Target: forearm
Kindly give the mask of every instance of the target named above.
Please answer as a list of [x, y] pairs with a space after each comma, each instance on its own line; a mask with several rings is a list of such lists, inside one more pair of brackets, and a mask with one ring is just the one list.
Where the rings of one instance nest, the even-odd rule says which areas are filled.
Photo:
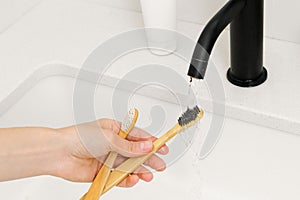
[[16, 179], [41, 175], [53, 175], [64, 158], [65, 144], [62, 136], [56, 133], [53, 129], [43, 128], [10, 128], [8, 129], [0, 129], [0, 181], [4, 181]]

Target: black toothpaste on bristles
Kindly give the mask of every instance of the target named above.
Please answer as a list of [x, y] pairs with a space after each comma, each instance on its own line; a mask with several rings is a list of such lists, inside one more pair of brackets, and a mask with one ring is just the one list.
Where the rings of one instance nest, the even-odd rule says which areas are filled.
[[197, 119], [198, 116], [201, 111], [200, 110], [198, 106], [195, 106], [195, 107], [191, 109], [189, 108], [183, 113], [181, 117], [179, 117], [178, 122], [180, 126], [185, 126]]

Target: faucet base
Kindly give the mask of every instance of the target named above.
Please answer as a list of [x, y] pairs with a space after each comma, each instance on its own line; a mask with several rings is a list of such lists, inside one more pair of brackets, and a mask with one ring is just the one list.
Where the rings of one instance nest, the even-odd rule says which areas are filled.
[[256, 79], [244, 80], [236, 78], [233, 74], [232, 76], [231, 68], [230, 67], [227, 73], [227, 79], [233, 84], [237, 86], [244, 87], [254, 87], [259, 85], [265, 82], [267, 78], [268, 74], [266, 68], [263, 67], [263, 70], [261, 74]]

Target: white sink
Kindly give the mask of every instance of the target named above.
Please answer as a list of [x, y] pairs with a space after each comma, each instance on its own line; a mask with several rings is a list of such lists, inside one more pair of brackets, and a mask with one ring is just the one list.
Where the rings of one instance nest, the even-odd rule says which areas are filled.
[[[300, 191], [298, 187], [300, 183], [300, 137], [286, 133], [226, 118], [222, 136], [216, 147], [208, 157], [202, 160], [198, 159], [197, 155], [200, 149], [200, 140], [196, 139], [190, 149], [180, 158], [182, 152], [184, 153], [184, 141], [181, 136], [170, 144], [171, 156], [178, 155], [176, 160], [164, 173], [156, 173], [154, 181], [147, 183], [141, 182], [136, 186], [130, 189], [115, 188], [104, 195], [102, 199], [112, 200], [127, 199], [135, 200], [170, 199], [178, 200], [187, 199], [203, 199], [207, 200], [216, 199], [265, 199], [300, 199]], [[75, 79], [64, 76], [51, 76], [40, 81], [21, 98], [5, 113], [0, 116], [0, 127], [21, 126], [38, 126], [59, 127], [74, 124], [72, 101]], [[77, 199], [87, 191], [89, 184], [73, 183], [54, 177], [43, 176], [8, 182], [0, 183], [0, 199], [30, 200]], [[162, 133], [173, 125], [181, 112], [181, 107], [176, 105], [138, 95], [132, 98], [130, 102], [138, 106], [140, 114], [139, 126], [148, 128], [151, 123], [150, 110], [154, 105], [161, 105], [165, 111], [166, 119], [160, 132]], [[113, 88], [102, 86], [97, 90], [95, 97], [97, 117], [114, 117], [111, 107], [111, 99], [114, 92]], [[210, 126], [211, 113], [205, 113], [205, 117], [196, 132], [198, 134], [205, 134]], [[92, 83], [84, 82], [87, 86]], [[165, 159], [170, 161], [170, 156]]]

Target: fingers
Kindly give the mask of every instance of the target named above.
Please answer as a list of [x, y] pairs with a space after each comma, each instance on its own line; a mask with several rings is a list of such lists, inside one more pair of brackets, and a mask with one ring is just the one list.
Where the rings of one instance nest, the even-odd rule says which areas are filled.
[[164, 171], [166, 168], [166, 164], [163, 159], [154, 154], [154, 155], [149, 158], [144, 164], [145, 165], [146, 165], [157, 171]]
[[153, 173], [145, 167], [141, 166], [133, 174], [129, 176], [118, 185], [120, 187], [131, 187], [138, 183], [139, 179], [140, 179], [146, 182], [149, 182], [153, 180]]
[[127, 137], [127, 139], [135, 141], [140, 140], [149, 140], [154, 141], [156, 138], [147, 132], [139, 128], [135, 127], [131, 130], [131, 131]]
[[[139, 128], [135, 127], [129, 134], [127, 137], [127, 139], [132, 141], [136, 141], [151, 140], [153, 142], [158, 139], [145, 131]], [[168, 145], [164, 145], [156, 152], [163, 155], [164, 155], [168, 154], [169, 150], [170, 149], [166, 146]]]
[[131, 175], [129, 176], [121, 182], [118, 186], [121, 187], [131, 187], [138, 183], [139, 179], [139, 178], [138, 176], [134, 174], [135, 175]]
[[[134, 142], [128, 142], [120, 140], [120, 137], [115, 137], [119, 132], [121, 127], [121, 123], [117, 121], [109, 119], [101, 119], [97, 121], [102, 129], [111, 130], [113, 134], [112, 134], [111, 138], [112, 144], [112, 149], [125, 156], [130, 157], [134, 157], [143, 155], [153, 149], [152, 148], [152, 143], [150, 146], [150, 143], [145, 141], [150, 141], [154, 142], [157, 138], [155, 137], [143, 130], [135, 127], [129, 134], [126, 139]], [[164, 145], [156, 152], [163, 155], [166, 155], [169, 151], [168, 146]], [[124, 144], [120, 147], [119, 144]], [[150, 148], [151, 145], [151, 149]]]
[[149, 182], [152, 180], [153, 180], [153, 175], [149, 170], [144, 167], [140, 167], [134, 174], [130, 175], [125, 179], [117, 186], [122, 187], [131, 187], [137, 184], [139, 180], [140, 179], [144, 181]]
[[169, 153], [169, 149], [167, 145], [164, 145], [156, 152], [162, 155], [165, 155]]
[[142, 166], [138, 168], [134, 173], [136, 175], [142, 180], [148, 182], [152, 181], [153, 179], [153, 173], [145, 167]]
[[116, 134], [118, 134], [120, 130], [121, 126], [121, 123], [115, 120], [109, 119], [107, 119], [103, 118], [105, 119], [100, 119], [97, 121], [101, 129], [107, 129], [111, 130]]
[[148, 153], [152, 150], [153, 146], [153, 145], [152, 141], [147, 140], [145, 141], [130, 141], [123, 139], [117, 135], [111, 134], [107, 137], [110, 137], [111, 145], [112, 146], [110, 146], [112, 150], [126, 157], [138, 157], [144, 155]]
[[[131, 187], [138, 183], [139, 179], [143, 180], [144, 181], [149, 182], [153, 180], [153, 174], [150, 170], [143, 166], [140, 166], [133, 174], [129, 176], [118, 185], [120, 187]], [[166, 168], [166, 164], [165, 163], [162, 159], [155, 155], [154, 155], [150, 157], [149, 160], [144, 163], [146, 165], [152, 168], [157, 171], [162, 171]], [[117, 161], [116, 162], [117, 165], [121, 164], [126, 158], [122, 157], [118, 157]]]
[[[153, 155], [143, 164], [155, 170], [156, 171], [162, 171], [166, 169], [166, 164], [163, 159], [162, 159], [156, 155], [155, 154]], [[118, 156], [117, 160], [115, 162], [115, 167], [117, 167], [124, 162], [127, 158], [120, 156]], [[144, 172], [139, 169], [138, 171], [140, 172]]]

